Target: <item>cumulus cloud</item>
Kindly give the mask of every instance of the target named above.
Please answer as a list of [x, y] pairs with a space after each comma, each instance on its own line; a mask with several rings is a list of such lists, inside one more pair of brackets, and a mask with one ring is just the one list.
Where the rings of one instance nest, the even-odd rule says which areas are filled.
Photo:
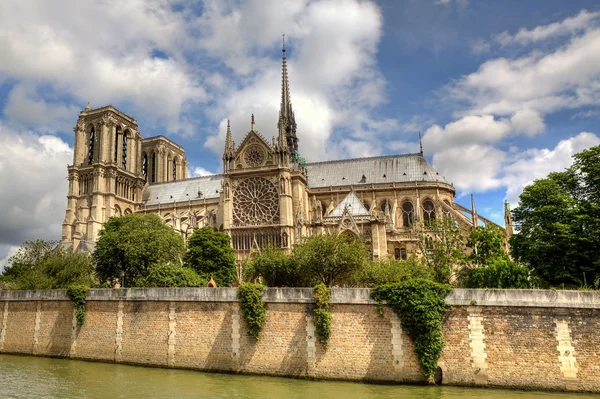
[[544, 121], [540, 114], [536, 111], [529, 109], [521, 109], [514, 114], [511, 119], [512, 124], [514, 129], [518, 132], [523, 132], [529, 135], [534, 135], [543, 131], [545, 127]]
[[50, 239], [59, 240], [61, 236], [61, 226], [64, 216], [68, 187], [66, 165], [72, 163], [73, 151], [71, 147], [58, 137], [50, 135], [39, 135], [31, 133], [18, 133], [0, 124], [0, 202], [3, 206], [3, 210], [0, 214], [0, 244], [4, 253], [0, 253], [0, 258], [4, 258], [10, 249], [29, 239]]
[[202, 167], [194, 167], [192, 171], [191, 177], [201, 177], [208, 176], [216, 174]]

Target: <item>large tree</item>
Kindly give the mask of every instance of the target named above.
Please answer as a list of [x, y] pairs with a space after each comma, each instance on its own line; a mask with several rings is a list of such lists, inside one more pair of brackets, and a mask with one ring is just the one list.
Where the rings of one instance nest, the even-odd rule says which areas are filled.
[[141, 285], [141, 280], [149, 274], [151, 267], [160, 263], [174, 262], [180, 264], [185, 251], [184, 239], [155, 214], [131, 214], [112, 218], [104, 224], [104, 228], [101, 232], [93, 256], [99, 278], [111, 285], [118, 281], [123, 281], [126, 287]]
[[579, 287], [585, 284], [597, 284], [600, 279], [600, 185], [600, 146], [575, 155], [573, 165], [564, 172], [552, 173], [546, 178], [538, 180], [526, 187], [520, 197], [520, 205], [513, 211], [515, 226], [518, 231], [511, 239], [511, 249], [513, 257], [529, 266], [532, 272], [545, 283], [552, 286]]
[[464, 266], [465, 260], [465, 239], [456, 221], [448, 216], [443, 218], [429, 221], [427, 224], [423, 224], [419, 230], [419, 248], [424, 262], [433, 270], [433, 280], [439, 283], [447, 284], [453, 279], [455, 274]]
[[235, 255], [235, 251], [230, 245], [230, 237], [226, 233], [217, 231], [210, 227], [204, 227], [194, 231], [188, 241], [188, 250], [185, 256], [185, 266], [192, 268], [203, 278], [207, 280], [212, 277], [219, 286], [229, 286], [236, 280]]
[[292, 257], [301, 271], [311, 277], [316, 277], [323, 283], [328, 286], [349, 284], [357, 271], [365, 265], [370, 259], [370, 254], [364, 243], [356, 236], [349, 234], [334, 234], [330, 235], [318, 235], [305, 238], [293, 248]]

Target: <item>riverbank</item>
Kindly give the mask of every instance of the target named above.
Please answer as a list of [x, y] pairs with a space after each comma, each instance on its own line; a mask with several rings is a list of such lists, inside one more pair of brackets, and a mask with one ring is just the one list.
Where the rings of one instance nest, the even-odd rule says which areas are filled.
[[[258, 341], [247, 335], [235, 288], [183, 289], [105, 289], [89, 290], [87, 297], [86, 321], [82, 327], [77, 325], [72, 304], [64, 291], [0, 291], [0, 309], [2, 316], [0, 335], [0, 352], [176, 368], [308, 378], [401, 383], [420, 383], [423, 378], [410, 340], [402, 330], [398, 317], [388, 307], [380, 317], [367, 289], [332, 289], [332, 336], [326, 346], [315, 338], [312, 289], [293, 288], [264, 290], [267, 316], [262, 337]], [[510, 388], [600, 392], [600, 342], [596, 339], [600, 326], [600, 294], [595, 292], [526, 290], [465, 290], [455, 289], [445, 300], [454, 307], [444, 318], [444, 335], [446, 346], [439, 363], [442, 373], [442, 385], [495, 386]]]

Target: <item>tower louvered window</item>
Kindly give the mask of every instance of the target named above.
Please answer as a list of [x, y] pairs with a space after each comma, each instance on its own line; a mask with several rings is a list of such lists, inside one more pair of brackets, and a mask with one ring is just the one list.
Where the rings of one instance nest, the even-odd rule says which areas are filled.
[[142, 166], [142, 170], [144, 177], [145, 182], [149, 181], [148, 180], [148, 158], [147, 154], [145, 154], [143, 155]]
[[88, 160], [88, 164], [92, 164], [94, 157], [94, 151], [95, 135], [95, 131], [93, 126], [90, 131], [89, 137], [89, 141]]
[[124, 169], [126, 169], [127, 163], [127, 133], [124, 133], [123, 136], [123, 144], [122, 161], [122, 165]]
[[151, 174], [151, 183], [157, 182], [156, 181], [156, 168], [157, 170], [156, 161], [156, 153], [153, 153], [152, 156], [152, 164], [151, 169], [152, 167]]
[[176, 170], [177, 172], [177, 167], [176, 160], [173, 160], [172, 165], [172, 174], [173, 180], [176, 180], [176, 174], [177, 176]]

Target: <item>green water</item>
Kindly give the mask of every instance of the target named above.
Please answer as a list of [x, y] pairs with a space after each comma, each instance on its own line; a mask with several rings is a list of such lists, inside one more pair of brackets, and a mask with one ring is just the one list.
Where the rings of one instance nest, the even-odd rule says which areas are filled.
[[449, 399], [457, 398], [476, 399], [581, 399], [592, 398], [586, 395], [449, 387], [381, 385], [341, 382], [313, 381], [281, 378], [209, 373], [181, 370], [149, 368], [131, 366], [23, 356], [0, 355], [0, 399], [23, 398], [58, 398], [63, 399], [86, 398], [130, 398], [137, 399], [172, 398], [182, 399], [191, 398], [279, 398], [370, 399], [398, 398]]

